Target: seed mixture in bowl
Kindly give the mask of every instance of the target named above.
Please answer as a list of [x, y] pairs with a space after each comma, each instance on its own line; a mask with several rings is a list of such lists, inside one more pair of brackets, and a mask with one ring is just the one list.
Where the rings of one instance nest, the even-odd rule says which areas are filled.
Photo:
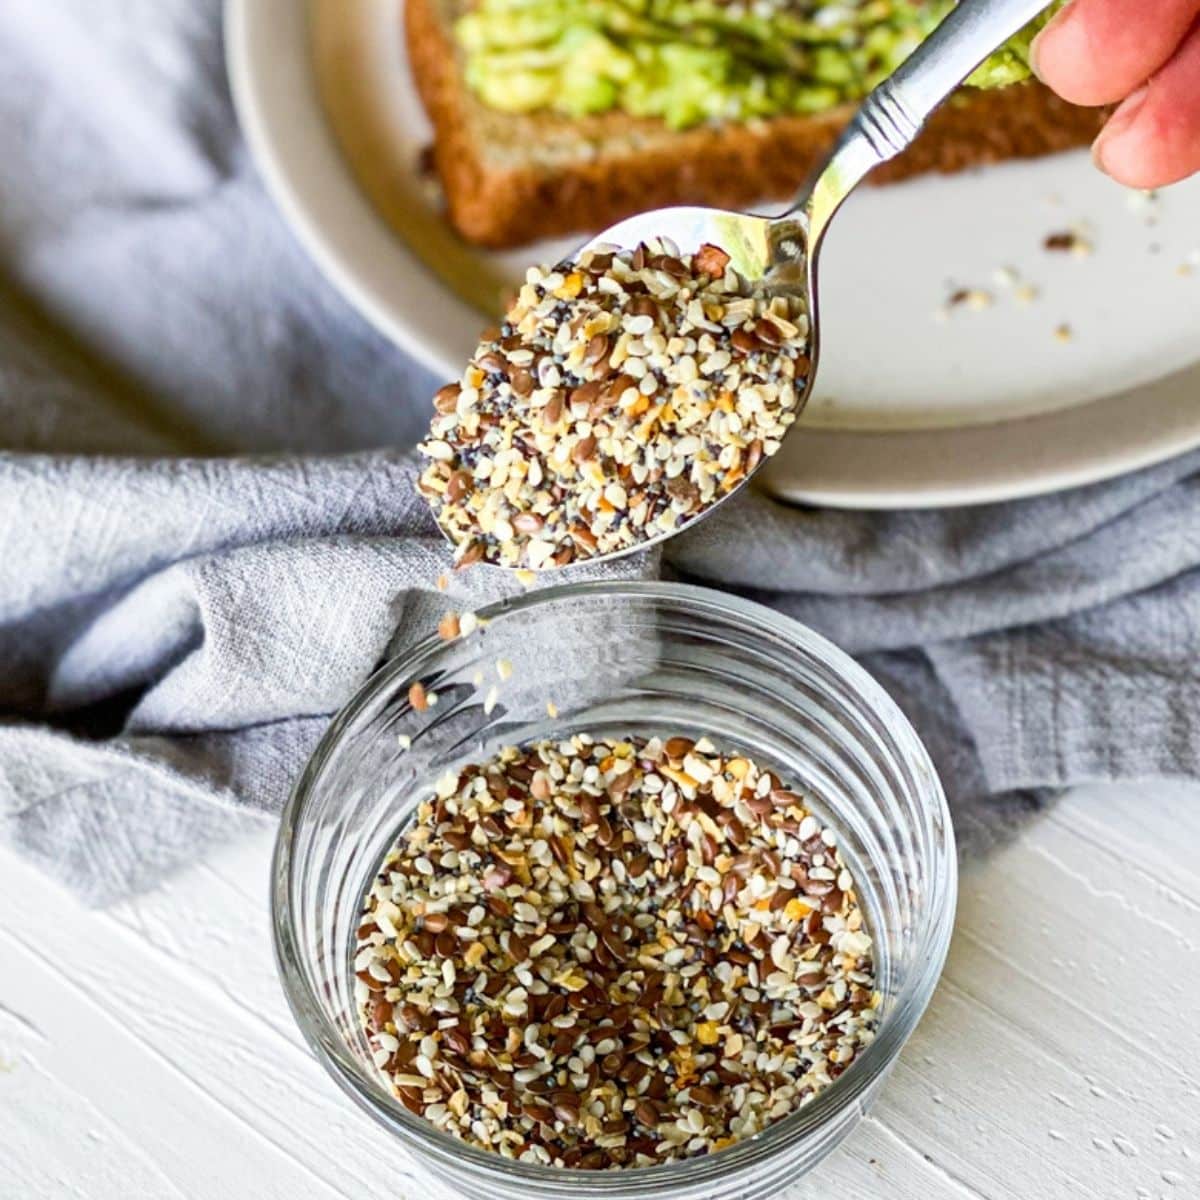
[[664, 239], [619, 252], [585, 251], [578, 261], [532, 270], [498, 332], [482, 341], [460, 380], [439, 390], [429, 438], [419, 448], [429, 461], [418, 482], [464, 565], [479, 561], [540, 570], [626, 549], [675, 530], [719, 500], [779, 448], [781, 437], [796, 417], [809, 370], [807, 316], [796, 297], [768, 296], [738, 276], [725, 251], [711, 244], [685, 256]]
[[378, 1068], [403, 1105], [450, 1134], [510, 1158], [568, 1167], [643, 1166], [722, 1149], [796, 1110], [843, 1072], [872, 1038], [880, 1000], [862, 907], [833, 835], [777, 777], [743, 756], [725, 756], [706, 739], [597, 739], [582, 735], [504, 750], [493, 760], [445, 777], [388, 855], [366, 896], [354, 963], [359, 1014]]

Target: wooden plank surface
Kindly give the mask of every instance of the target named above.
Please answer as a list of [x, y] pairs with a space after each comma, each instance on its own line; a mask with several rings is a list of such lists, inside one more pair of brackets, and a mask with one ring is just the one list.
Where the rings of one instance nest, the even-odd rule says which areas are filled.
[[[957, 928], [947, 970], [932, 1007], [868, 1117], [846, 1145], [789, 1194], [789, 1200], [1055, 1200], [1076, 1197], [1191, 1200], [1200, 1188], [1200, 786], [1155, 783], [1076, 791], [1008, 847], [964, 871]], [[339, 1093], [299, 1042], [275, 978], [267, 916], [268, 838], [239, 842], [147, 895], [102, 913], [88, 912], [7, 852], [0, 856], [0, 1198], [81, 1197], [87, 1200], [302, 1200], [425, 1199], [398, 1148]]]

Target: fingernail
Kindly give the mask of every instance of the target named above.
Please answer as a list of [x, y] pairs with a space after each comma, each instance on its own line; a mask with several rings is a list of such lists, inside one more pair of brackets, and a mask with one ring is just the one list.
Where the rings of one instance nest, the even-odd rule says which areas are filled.
[[1039, 48], [1042, 40], [1049, 28], [1047, 25], [1034, 38], [1029, 47], [1029, 66], [1034, 77], [1040, 82], [1045, 83], [1039, 64]]
[[1119, 141], [1134, 122], [1149, 93], [1149, 84], [1144, 84], [1127, 97], [1108, 121], [1094, 142], [1092, 148], [1092, 158], [1096, 166], [1107, 174], [1111, 174], [1106, 162], [1106, 157], [1111, 151], [1113, 141]]

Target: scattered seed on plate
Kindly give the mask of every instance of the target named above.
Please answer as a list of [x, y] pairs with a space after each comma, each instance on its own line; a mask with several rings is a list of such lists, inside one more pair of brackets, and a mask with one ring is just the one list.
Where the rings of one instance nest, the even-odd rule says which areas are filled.
[[955, 309], [964, 307], [971, 311], [982, 311], [993, 306], [994, 298], [990, 292], [980, 288], [956, 288], [948, 297], [943, 310], [946, 314]]
[[493, 760], [446, 774], [386, 858], [365, 897], [354, 959], [358, 1013], [378, 1068], [401, 1103], [450, 1134], [508, 1157], [545, 1164], [593, 1169], [650, 1164], [720, 1150], [763, 1129], [812, 1099], [848, 1067], [873, 1038], [880, 1000], [863, 909], [835, 838], [780, 779], [745, 756], [723, 753], [706, 738], [597, 739], [581, 735], [501, 751]]
[[1044, 239], [1043, 246], [1045, 250], [1053, 252], [1068, 253], [1076, 257], [1089, 257], [1094, 251], [1094, 247], [1091, 241], [1079, 230], [1072, 229], [1047, 235]]
[[766, 295], [736, 274], [725, 251], [707, 244], [693, 256], [681, 255], [667, 240], [654, 240], [633, 250], [587, 251], [578, 261], [532, 269], [500, 328], [482, 341], [459, 381], [437, 392], [429, 436], [419, 447], [428, 461], [418, 485], [454, 545], [458, 567], [482, 561], [537, 571], [624, 549], [677, 529], [724, 496], [775, 451], [796, 414], [809, 369], [807, 316], [796, 299]]

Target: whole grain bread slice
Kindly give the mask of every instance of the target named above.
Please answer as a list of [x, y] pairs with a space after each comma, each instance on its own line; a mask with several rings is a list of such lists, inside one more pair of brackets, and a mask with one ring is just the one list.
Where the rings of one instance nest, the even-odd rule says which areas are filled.
[[[814, 116], [791, 115], [745, 123], [672, 130], [659, 120], [638, 118], [616, 112], [573, 119], [553, 114], [506, 114], [483, 107], [466, 86], [452, 26], [467, 0], [406, 0], [404, 11], [408, 53], [418, 90], [434, 127], [433, 155], [452, 224], [467, 240], [490, 247], [510, 247], [548, 236], [598, 230], [638, 211], [672, 204], [693, 203], [735, 208], [793, 194], [833, 142], [853, 110], [845, 107]], [[874, 173], [873, 182], [893, 181], [930, 171], [952, 172], [980, 164], [1043, 155], [1087, 144], [1099, 130], [1105, 113], [1067, 104], [1037, 82], [995, 90], [960, 92], [936, 114], [908, 152]]]

